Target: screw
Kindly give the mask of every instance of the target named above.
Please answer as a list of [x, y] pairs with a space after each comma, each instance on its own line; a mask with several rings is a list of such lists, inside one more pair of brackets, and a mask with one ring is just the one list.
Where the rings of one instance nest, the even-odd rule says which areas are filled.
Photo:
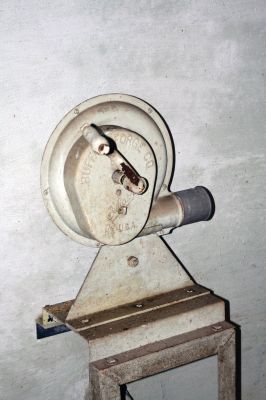
[[196, 291], [193, 289], [186, 289], [187, 294], [188, 293], [192, 293]]
[[139, 263], [139, 259], [138, 258], [134, 256], [129, 256], [127, 260], [128, 266], [132, 267], [136, 267]]
[[212, 330], [216, 332], [221, 331], [222, 330], [222, 326], [220, 325], [214, 325], [213, 327], [212, 325]]
[[120, 208], [119, 206], [118, 213], [118, 214], [122, 215], [126, 215], [127, 213], [127, 207], [125, 206], [121, 206]]
[[89, 321], [89, 319], [84, 319], [81, 321], [84, 325], [84, 323], [88, 323]]
[[137, 309], [138, 308], [142, 308], [143, 306], [143, 304], [136, 304]]
[[77, 116], [79, 113], [79, 109], [77, 108], [75, 108], [74, 112]]
[[116, 191], [116, 195], [119, 196], [120, 196], [122, 192], [121, 193], [121, 189], [117, 189]]

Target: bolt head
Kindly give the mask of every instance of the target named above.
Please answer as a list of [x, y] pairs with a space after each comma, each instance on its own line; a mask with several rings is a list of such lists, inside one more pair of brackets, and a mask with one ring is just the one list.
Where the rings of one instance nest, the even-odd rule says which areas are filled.
[[115, 358], [109, 358], [106, 360], [107, 364], [108, 364], [112, 365], [116, 363], [117, 361], [117, 359]]
[[222, 330], [222, 326], [220, 325], [214, 325], [213, 327], [212, 325], [212, 329], [214, 332], [218, 332]]
[[125, 206], [121, 206], [120, 208], [119, 206], [118, 213], [118, 214], [122, 215], [126, 215], [127, 213], [127, 207]]
[[191, 289], [186, 289], [186, 292], [189, 293], [194, 293], [195, 291], [196, 290], [189, 288]]
[[134, 256], [129, 256], [127, 260], [128, 266], [133, 267], [137, 267], [138, 263], [139, 265], [139, 260], [138, 258]]

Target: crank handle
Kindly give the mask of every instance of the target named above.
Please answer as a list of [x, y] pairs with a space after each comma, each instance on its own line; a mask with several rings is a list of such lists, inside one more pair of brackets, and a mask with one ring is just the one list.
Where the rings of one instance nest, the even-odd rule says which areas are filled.
[[86, 128], [86, 132], [83, 133], [83, 136], [92, 147], [94, 152], [100, 155], [106, 155], [110, 159], [113, 171], [112, 178], [114, 182], [120, 184], [127, 190], [133, 193], [138, 195], [142, 194], [146, 191], [148, 187], [148, 183], [145, 178], [140, 176], [124, 157], [116, 148], [112, 152], [111, 150], [113, 146], [109, 138], [101, 134], [99, 129], [96, 125], [92, 125]]

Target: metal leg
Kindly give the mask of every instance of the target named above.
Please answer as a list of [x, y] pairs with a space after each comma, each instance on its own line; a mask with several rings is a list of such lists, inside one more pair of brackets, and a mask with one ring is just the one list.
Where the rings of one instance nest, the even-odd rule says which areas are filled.
[[90, 382], [89, 395], [88, 400], [121, 400], [121, 394], [120, 385], [116, 381], [116, 379], [109, 378], [109, 377], [102, 374], [95, 368], [91, 364], [90, 369]]
[[213, 355], [218, 355], [218, 366], [219, 400], [236, 400], [236, 368], [235, 345], [235, 326], [229, 323], [224, 321], [215, 326], [210, 326], [165, 340], [147, 345], [140, 348], [116, 355], [111, 358], [99, 360], [90, 364], [90, 395], [89, 400], [121, 400], [120, 386], [130, 382], [150, 376]]
[[219, 400], [236, 400], [236, 351], [235, 330], [233, 330], [228, 340], [222, 345], [218, 349], [218, 380]]

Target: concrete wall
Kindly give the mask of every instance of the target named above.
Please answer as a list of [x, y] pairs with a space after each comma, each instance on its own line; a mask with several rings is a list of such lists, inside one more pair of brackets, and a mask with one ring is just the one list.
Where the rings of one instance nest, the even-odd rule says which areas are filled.
[[[58, 302], [74, 297], [95, 255], [95, 250], [78, 245], [67, 238], [54, 226], [43, 205], [39, 187], [39, 170], [43, 149], [55, 125], [68, 110], [85, 99], [105, 92], [125, 92], [145, 99], [160, 111], [170, 126], [175, 141], [177, 160], [172, 189], [177, 190], [201, 184], [209, 187], [215, 197], [217, 209], [213, 222], [193, 225], [177, 230], [166, 239], [196, 280], [231, 301], [231, 319], [242, 325], [243, 371], [243, 400], [265, 400], [266, 374], [265, 217], [265, 143], [266, 5], [264, 0], [116, 1], [2, 0], [0, 4], [0, 69], [1, 89], [0, 104], [1, 138], [0, 148], [1, 166], [0, 182], [1, 194], [1, 273], [0, 286], [1, 316], [0, 331], [1, 399], [41, 400], [82, 399], [87, 387], [88, 362], [85, 343], [76, 335], [70, 333], [36, 342], [34, 320], [44, 304]], [[151, 397], [152, 385], [140, 383], [132, 387], [136, 399], [175, 399], [177, 387], [181, 398], [186, 398], [181, 381], [161, 377], [155, 397]], [[189, 376], [194, 398], [208, 400], [207, 392], [197, 381], [197, 367], [187, 367], [185, 377]], [[212, 362], [205, 362], [201, 367], [207, 377], [214, 372]], [[167, 396], [164, 389], [168, 381]]]

